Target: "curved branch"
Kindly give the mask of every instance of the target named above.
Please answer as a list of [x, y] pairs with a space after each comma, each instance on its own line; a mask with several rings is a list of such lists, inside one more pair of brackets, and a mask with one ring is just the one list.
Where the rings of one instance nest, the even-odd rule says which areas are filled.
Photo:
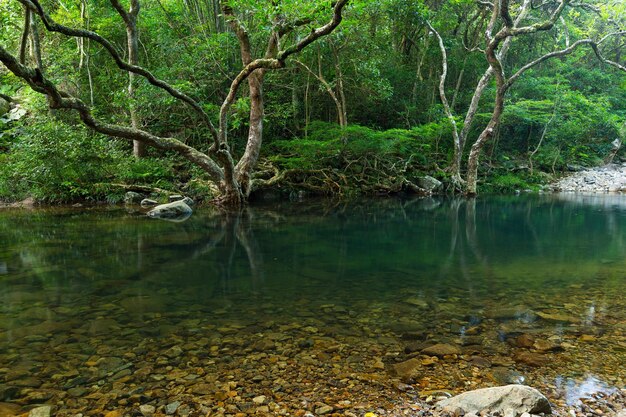
[[609, 38], [613, 36], [617, 36], [626, 33], [623, 31], [621, 32], [616, 32], [608, 34], [596, 43], [590, 39], [583, 39], [576, 42], [570, 46], [562, 50], [556, 51], [546, 54], [539, 58], [523, 66], [507, 80], [506, 87], [507, 89], [527, 70], [543, 62], [552, 58], [565, 56], [570, 54], [578, 47], [582, 45], [590, 45], [599, 60], [623, 71], [626, 71], [626, 67], [616, 62], [604, 58], [599, 49], [599, 45], [601, 44]]
[[51, 109], [67, 109], [76, 111], [84, 124], [96, 132], [120, 138], [139, 141], [160, 149], [174, 151], [200, 167], [211, 176], [212, 181], [220, 181], [223, 177], [222, 169], [208, 156], [176, 139], [159, 137], [139, 129], [125, 127], [101, 122], [94, 118], [88, 106], [79, 99], [70, 96], [56, 87], [51, 81], [44, 77], [39, 69], [32, 69], [19, 63], [17, 59], [0, 46], [0, 60], [13, 74], [22, 79], [34, 90], [48, 97], [48, 104]]
[[549, 59], [557, 57], [561, 57], [567, 55], [571, 53], [577, 48], [582, 45], [591, 45], [595, 43], [590, 39], [584, 39], [578, 41], [574, 43], [570, 46], [562, 50], [550, 52], [531, 62], [527, 64], [522, 67], [508, 79], [505, 85], [505, 88], [508, 89], [512, 84], [516, 82], [523, 73], [532, 68]]
[[72, 37], [88, 38], [98, 43], [105, 48], [114, 60], [119, 68], [139, 75], [143, 77], [151, 84], [164, 90], [174, 97], [186, 103], [198, 113], [204, 120], [208, 126], [214, 139], [217, 140], [217, 132], [209, 116], [196, 101], [184, 93], [176, 89], [166, 82], [157, 78], [149, 71], [139, 66], [126, 63], [119, 54], [111, 42], [94, 32], [82, 29], [75, 29], [56, 23], [44, 10], [38, 0], [17, 0], [28, 8], [32, 9], [40, 18], [48, 31], [60, 33]]
[[[319, 38], [329, 34], [342, 22], [342, 10], [350, 0], [339, 0], [335, 5], [333, 11], [333, 15], [330, 22], [319, 28], [313, 29], [309, 35], [294, 45], [277, 53], [277, 58], [270, 58], [256, 59], [248, 63], [233, 80], [228, 94], [223, 103], [220, 110], [220, 114], [218, 138], [219, 146], [221, 148], [227, 147], [226, 132], [227, 134], [227, 118], [228, 112], [234, 102], [237, 93], [242, 83], [255, 71], [261, 69], [276, 69], [283, 68], [288, 57], [301, 51], [307, 46]], [[226, 0], [226, 8], [229, 7]], [[232, 14], [232, 9], [228, 12]]]
[[350, 0], [338, 0], [333, 9], [333, 16], [330, 22], [323, 26], [313, 30], [304, 38], [297, 43], [286, 49], [278, 52], [277, 59], [284, 62], [288, 57], [303, 50], [307, 46], [319, 38], [329, 34], [340, 24], [343, 18], [342, 13], [343, 9]]
[[601, 62], [614, 67], [618, 69], [619, 70], [626, 72], [626, 66], [623, 65], [619, 63], [608, 59], [603, 56], [599, 49], [598, 44], [593, 44], [592, 42], [591, 46], [595, 54]]
[[557, 8], [553, 11], [551, 15], [547, 20], [531, 25], [523, 27], [515, 28], [508, 28], [501, 31], [496, 37], [502, 39], [506, 37], [512, 36], [516, 36], [533, 33], [540, 31], [550, 30], [558, 19], [563, 11], [566, 5], [570, 4], [570, 0], [561, 0]]

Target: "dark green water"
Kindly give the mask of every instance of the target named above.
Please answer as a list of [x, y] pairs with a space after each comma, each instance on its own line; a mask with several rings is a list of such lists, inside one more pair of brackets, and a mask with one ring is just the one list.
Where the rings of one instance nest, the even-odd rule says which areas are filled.
[[[446, 342], [461, 346], [474, 345], [474, 351], [464, 350], [463, 355], [482, 355], [496, 364], [470, 377], [484, 383], [502, 382], [489, 376], [495, 366], [523, 374], [526, 382], [557, 386], [591, 384], [593, 388], [624, 387], [626, 340], [626, 198], [619, 196], [578, 197], [524, 196], [463, 200], [365, 201], [344, 205], [294, 203], [278, 207], [255, 207], [238, 216], [200, 210], [181, 224], [154, 220], [122, 209], [0, 211], [0, 387], [34, 376], [44, 385], [29, 388], [63, 391], [80, 384], [67, 383], [76, 377], [71, 369], [84, 367], [90, 356], [121, 356], [149, 337], [155, 350], [170, 348], [173, 335], [189, 340], [196, 335], [207, 336], [215, 351], [228, 347], [231, 356], [250, 354], [245, 343], [225, 343], [229, 337], [249, 338], [264, 331], [285, 332], [297, 342], [301, 336], [293, 333], [298, 327], [313, 337], [332, 338], [343, 343], [366, 342], [375, 345], [387, 366], [399, 357], [412, 335], [422, 343]], [[557, 352], [518, 346], [514, 340], [523, 333], [560, 346]], [[514, 358], [525, 350], [550, 359], [536, 368]], [[434, 376], [433, 388], [458, 388], [446, 375]], [[20, 392], [0, 401], [20, 401]], [[479, 342], [465, 343], [467, 337], [481, 338]], [[285, 330], [286, 325], [296, 322], [301, 326]]]

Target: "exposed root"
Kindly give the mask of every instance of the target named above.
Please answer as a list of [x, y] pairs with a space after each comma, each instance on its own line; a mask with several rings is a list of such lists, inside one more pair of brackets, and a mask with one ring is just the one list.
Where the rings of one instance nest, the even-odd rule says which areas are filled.
[[282, 170], [271, 162], [267, 160], [261, 161], [252, 184], [252, 189], [255, 190], [272, 187], [280, 187], [304, 190], [320, 195], [344, 196], [354, 192], [366, 194], [394, 194], [404, 192], [424, 195], [428, 194], [426, 190], [416, 185], [409, 174], [420, 171], [414, 166], [413, 155], [407, 160], [363, 156], [356, 159], [341, 158], [340, 168], [327, 167], [316, 169], [288, 169]]

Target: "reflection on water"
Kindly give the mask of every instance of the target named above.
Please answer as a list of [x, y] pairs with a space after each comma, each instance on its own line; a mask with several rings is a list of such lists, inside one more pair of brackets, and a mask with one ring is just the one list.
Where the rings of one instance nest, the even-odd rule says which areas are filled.
[[556, 386], [561, 389], [566, 393], [565, 400], [568, 405], [572, 405], [577, 403], [582, 399], [589, 398], [595, 394], [600, 393], [610, 393], [616, 390], [616, 388], [609, 385], [605, 382], [592, 375], [586, 375], [584, 379], [578, 381], [571, 379], [565, 379], [560, 376], [556, 378]]
[[[68, 398], [60, 410], [69, 413], [97, 403], [103, 411], [119, 403], [119, 390], [151, 375], [141, 389], [147, 392], [182, 386], [181, 391], [217, 399], [219, 391], [234, 392], [245, 402], [253, 380], [264, 381], [263, 372], [318, 372], [319, 385], [332, 378], [378, 381], [377, 391], [399, 379], [425, 392], [437, 389], [457, 391], [488, 385], [523, 382], [550, 390], [553, 400], [569, 404], [591, 393], [625, 385], [626, 326], [626, 199], [613, 195], [611, 200], [568, 195], [561, 197], [509, 197], [480, 199], [363, 201], [344, 205], [322, 203], [250, 208], [239, 215], [199, 211], [183, 224], [160, 222], [118, 209], [78, 211], [66, 210], [0, 212], [0, 400], [22, 405]], [[298, 399], [306, 389], [295, 380], [291, 389], [279, 384], [287, 399]], [[396, 365], [412, 358], [420, 359], [419, 369], [407, 373]], [[434, 345], [448, 346], [445, 353], [422, 353]], [[238, 379], [237, 388], [224, 388], [224, 380]]]

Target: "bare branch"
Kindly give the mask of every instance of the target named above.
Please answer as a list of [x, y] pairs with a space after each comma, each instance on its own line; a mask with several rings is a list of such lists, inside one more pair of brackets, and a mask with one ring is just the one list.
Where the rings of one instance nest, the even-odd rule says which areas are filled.
[[562, 50], [550, 52], [531, 62], [526, 64], [522, 67], [514, 74], [508, 79], [505, 85], [507, 89], [514, 83], [515, 83], [520, 76], [529, 69], [534, 67], [545, 61], [556, 57], [560, 57], [571, 54], [575, 50], [582, 45], [590, 45], [594, 43], [591, 39], [585, 39], [577, 41], [570, 46]]
[[118, 0], [110, 0], [112, 5], [123, 19], [127, 25], [132, 24], [133, 20], [135, 20], [139, 13], [140, 9], [140, 5], [139, 0], [131, 0], [129, 9], [127, 12], [122, 5]]
[[509, 28], [513, 27], [514, 23], [510, 13], [509, 6], [509, 0], [500, 0], [500, 11], [501, 17], [504, 22], [505, 26]]
[[598, 7], [592, 4], [579, 2], [573, 3], [573, 2], [569, 4], [572, 7], [580, 8], [594, 13], [599, 14], [601, 13], [601, 9]]
[[516, 28], [511, 28], [507, 30], [501, 30], [496, 37], [503, 38], [511, 36], [516, 36], [533, 33], [540, 31], [544, 31], [549, 30], [553, 27], [556, 21], [560, 16], [564, 9], [566, 5], [570, 4], [570, 0], [561, 0], [558, 6], [552, 13], [550, 17], [545, 21], [528, 26]]
[[343, 9], [350, 0], [338, 0], [333, 9], [333, 15], [331, 21], [319, 28], [312, 30], [309, 35], [308, 35], [297, 43], [286, 49], [278, 52], [277, 57], [278, 60], [283, 62], [290, 56], [303, 50], [307, 46], [319, 38], [330, 34], [341, 22], [343, 18], [342, 13]]
[[151, 84], [164, 90], [174, 97], [186, 103], [198, 113], [209, 127], [212, 135], [216, 140], [217, 136], [217, 132], [209, 116], [196, 101], [184, 93], [176, 89], [164, 81], [157, 78], [149, 71], [139, 66], [126, 63], [119, 54], [111, 42], [94, 32], [82, 29], [75, 29], [56, 23], [44, 10], [38, 0], [17, 0], [26, 6], [34, 10], [41, 19], [48, 31], [53, 32], [61, 33], [67, 36], [86, 38], [90, 39], [98, 43], [105, 48], [114, 60], [117, 66], [122, 69], [142, 76]]
[[119, 15], [120, 15], [127, 25], [131, 24], [130, 18], [128, 14], [124, 8], [118, 0], [110, 0], [111, 5], [115, 8]]
[[[228, 112], [234, 102], [237, 93], [241, 85], [254, 71], [262, 69], [277, 69], [285, 67], [285, 61], [289, 56], [297, 53], [319, 38], [329, 34], [339, 25], [342, 20], [342, 10], [350, 0], [339, 0], [335, 5], [333, 11], [333, 15], [330, 22], [319, 28], [313, 29], [309, 35], [290, 47], [277, 53], [277, 58], [266, 58], [253, 60], [246, 65], [235, 78], [232, 82], [229, 92], [220, 109], [219, 147], [222, 148], [227, 146], [226, 134], [227, 128], [227, 118]], [[224, 13], [229, 13], [234, 17], [232, 10], [228, 5], [227, 0], [224, 0], [223, 7]], [[238, 26], [238, 20], [234, 19], [230, 19], [236, 26], [236, 30], [244, 30], [242, 26]]]
[[614, 67], [622, 71], [626, 72], [626, 67], [623, 65], [617, 62], [608, 59], [604, 57], [599, 49], [598, 44], [593, 44], [592, 42], [591, 46], [594, 52], [600, 61], [604, 63]]
[[44, 77], [39, 69], [32, 69], [19, 63], [17, 59], [0, 46], [0, 60], [13, 74], [27, 82], [32, 89], [48, 97], [48, 104], [51, 109], [66, 109], [76, 111], [85, 125], [97, 132], [107, 135], [130, 140], [137, 140], [160, 149], [174, 151], [199, 166], [211, 176], [212, 180], [217, 181], [223, 179], [223, 171], [211, 158], [204, 154], [176, 139], [159, 137], [139, 129], [130, 128], [101, 122], [94, 118], [89, 107], [79, 99], [70, 96], [56, 87], [51, 81]]
[[577, 48], [582, 45], [590, 45], [596, 55], [601, 61], [621, 70], [626, 71], [626, 67], [618, 63], [609, 60], [603, 57], [599, 50], [599, 45], [611, 37], [621, 35], [625, 33], [624, 31], [621, 32], [616, 32], [608, 34], [596, 42], [590, 39], [583, 39], [576, 42], [570, 46], [562, 50], [556, 51], [546, 54], [539, 58], [525, 65], [509, 78], [507, 82], [507, 89], [527, 70], [538, 65], [543, 62], [552, 58], [565, 56], [570, 54]]
[[238, 38], [240, 45], [240, 51], [243, 65], [249, 65], [252, 61], [251, 44], [248, 32], [242, 22], [236, 17], [232, 8], [230, 5], [228, 0], [222, 0], [221, 3], [223, 13], [227, 22]]

